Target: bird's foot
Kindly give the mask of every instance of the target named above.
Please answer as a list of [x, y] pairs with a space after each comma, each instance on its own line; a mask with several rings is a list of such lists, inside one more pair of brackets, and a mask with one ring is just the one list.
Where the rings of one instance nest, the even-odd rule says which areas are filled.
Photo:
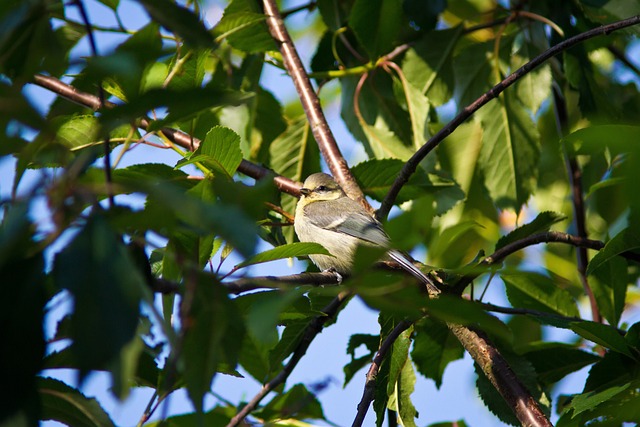
[[323, 271], [323, 272], [327, 273], [331, 273], [335, 275], [337, 283], [338, 284], [342, 284], [343, 278], [341, 274], [337, 272], [338, 271], [334, 268], [332, 267], [330, 268]]

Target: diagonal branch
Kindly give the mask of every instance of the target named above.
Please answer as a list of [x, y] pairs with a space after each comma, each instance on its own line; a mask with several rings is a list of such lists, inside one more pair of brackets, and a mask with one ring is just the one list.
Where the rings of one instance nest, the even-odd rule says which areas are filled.
[[268, 383], [264, 384], [260, 392], [255, 395], [253, 399], [242, 408], [230, 421], [226, 427], [234, 427], [239, 425], [258, 405], [266, 395], [277, 387], [285, 382], [306, 352], [314, 338], [321, 332], [324, 325], [327, 321], [334, 318], [342, 305], [351, 294], [345, 291], [340, 294], [321, 311], [325, 314], [316, 317], [310, 322], [305, 330], [300, 342], [294, 351], [292, 356], [280, 373]]
[[399, 336], [414, 323], [405, 320], [399, 323], [388, 335], [381, 344], [367, 373], [363, 395], [360, 402], [357, 406], [357, 413], [351, 427], [358, 427], [362, 425], [369, 407], [374, 397], [376, 380], [381, 364], [389, 351]]
[[[77, 90], [76, 88], [54, 77], [41, 75], [34, 75], [34, 83], [63, 97], [70, 101], [97, 111], [102, 105], [99, 97], [88, 93]], [[275, 184], [281, 191], [295, 196], [299, 195], [299, 184], [285, 177], [274, 174], [271, 170], [242, 159], [241, 163], [238, 168], [240, 172], [255, 179], [264, 179], [271, 176]], [[160, 130], [164, 136], [177, 145], [182, 147], [193, 152], [199, 146], [200, 140], [179, 130], [166, 127]], [[136, 125], [145, 130], [149, 128], [154, 121], [148, 118], [141, 118]], [[116, 105], [107, 101], [103, 105], [108, 108], [112, 108]]]
[[476, 111], [524, 76], [547, 60], [575, 45], [591, 38], [602, 35], [607, 35], [611, 32], [635, 25], [640, 24], [640, 14], [633, 17], [595, 28], [572, 37], [550, 48], [527, 63], [497, 84], [491, 89], [465, 108], [452, 120], [425, 143], [406, 163], [389, 190], [380, 207], [377, 214], [378, 218], [386, 218], [401, 189], [408, 181], [411, 176], [416, 170], [421, 161], [461, 124], [473, 115]]
[[270, 32], [279, 47], [287, 71], [291, 77], [322, 155], [333, 175], [348, 195], [363, 204], [368, 205], [361, 190], [354, 179], [331, 131], [320, 105], [319, 100], [297, 52], [292, 40], [288, 33], [278, 10], [275, 0], [263, 0], [264, 12], [267, 17], [266, 22]]

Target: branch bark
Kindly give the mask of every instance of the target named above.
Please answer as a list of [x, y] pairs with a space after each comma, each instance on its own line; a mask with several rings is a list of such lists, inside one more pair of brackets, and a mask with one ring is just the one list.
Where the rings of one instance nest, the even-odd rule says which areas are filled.
[[523, 426], [529, 427], [552, 427], [551, 423], [542, 411], [534, 398], [518, 378], [502, 355], [484, 333], [461, 325], [446, 324], [478, 365], [492, 384], [505, 400]]
[[357, 427], [362, 426], [369, 407], [374, 397], [376, 380], [380, 367], [384, 359], [398, 337], [414, 323], [407, 321], [402, 321], [394, 328], [381, 344], [367, 373], [363, 395], [357, 407], [357, 413], [351, 427]]
[[321, 153], [333, 175], [346, 193], [350, 197], [366, 206], [369, 206], [361, 190], [354, 179], [331, 131], [321, 108], [320, 103], [289, 34], [279, 13], [275, 0], [263, 0], [264, 11], [267, 18], [266, 22], [273, 38], [278, 45], [283, 58], [285, 67], [292, 79], [311, 127], [314, 136], [318, 144]]
[[[582, 171], [580, 166], [576, 157], [571, 155], [564, 149], [564, 154], [566, 166], [572, 190], [572, 201], [574, 213], [574, 220], [579, 238], [587, 239], [585, 206], [584, 203], [582, 179]], [[578, 247], [576, 251], [578, 274], [585, 293], [589, 299], [592, 321], [601, 323], [603, 319], [598, 307], [597, 301], [589, 283], [586, 272], [588, 261], [588, 255], [585, 247]], [[554, 106], [557, 129], [560, 138], [567, 134], [569, 129], [568, 116], [565, 100], [558, 87], [554, 84], [553, 91]]]
[[515, 82], [552, 57], [581, 42], [600, 35], [607, 35], [612, 32], [640, 23], [640, 15], [596, 28], [582, 33], [568, 39], [550, 48], [527, 63], [497, 84], [491, 89], [465, 108], [453, 119], [430, 139], [408, 160], [390, 188], [377, 213], [379, 219], [387, 217], [401, 189], [408, 181], [410, 177], [416, 170], [421, 161], [461, 124], [473, 115], [477, 110], [496, 97]]

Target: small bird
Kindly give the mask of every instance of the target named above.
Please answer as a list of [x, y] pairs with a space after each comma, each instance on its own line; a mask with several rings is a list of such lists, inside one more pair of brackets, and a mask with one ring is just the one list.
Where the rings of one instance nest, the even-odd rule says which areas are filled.
[[396, 250], [389, 248], [390, 240], [380, 223], [359, 203], [349, 198], [335, 180], [331, 176], [324, 173], [316, 173], [308, 176], [300, 190], [301, 197], [297, 205], [294, 225], [299, 241], [319, 243], [334, 256], [315, 254], [309, 257], [323, 271], [329, 270], [342, 274], [350, 274], [356, 249], [360, 245], [379, 246], [388, 249], [387, 256], [396, 262], [406, 271], [425, 284], [430, 294], [436, 294], [441, 292], [426, 275], [415, 266], [407, 256]]

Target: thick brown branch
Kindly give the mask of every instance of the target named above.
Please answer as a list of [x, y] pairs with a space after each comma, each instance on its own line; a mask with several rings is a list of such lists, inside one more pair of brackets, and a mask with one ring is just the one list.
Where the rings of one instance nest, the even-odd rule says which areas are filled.
[[354, 179], [331, 131], [321, 108], [320, 103], [293, 43], [288, 33], [278, 10], [275, 0], [263, 0], [264, 10], [269, 31], [279, 47], [286, 68], [292, 79], [311, 127], [314, 136], [318, 144], [321, 153], [335, 178], [350, 197], [364, 204], [368, 205], [361, 190]]
[[358, 427], [362, 425], [369, 407], [374, 397], [376, 380], [382, 362], [393, 345], [402, 332], [411, 327], [412, 322], [406, 321], [402, 321], [394, 328], [381, 344], [367, 373], [363, 395], [357, 407], [357, 413], [351, 427]]
[[507, 362], [494, 345], [482, 332], [460, 325], [448, 324], [449, 328], [478, 365], [492, 384], [505, 400], [523, 426], [553, 426], [528, 390], [522, 384]]
[[377, 215], [380, 218], [386, 218], [401, 189], [408, 181], [410, 177], [416, 170], [421, 161], [461, 124], [474, 114], [477, 110], [496, 97], [515, 82], [552, 57], [579, 43], [599, 35], [607, 35], [614, 31], [640, 23], [640, 15], [596, 28], [582, 33], [568, 39], [554, 46], [536, 57], [508, 76], [471, 104], [464, 108], [460, 113], [438, 132], [408, 160], [394, 182], [382, 203]]
[[263, 385], [261, 391], [234, 416], [227, 425], [227, 427], [233, 427], [239, 425], [258, 405], [267, 394], [286, 381], [289, 376], [306, 352], [314, 338], [321, 332], [324, 325], [327, 321], [335, 317], [339, 309], [350, 294], [347, 292], [343, 292], [321, 311], [325, 314], [316, 317], [309, 323], [300, 342], [294, 351], [290, 359], [280, 373], [268, 383]]
[[[96, 110], [100, 109], [101, 103], [99, 97], [78, 90], [72, 86], [65, 83], [53, 77], [41, 75], [34, 75], [34, 83], [59, 95], [77, 104]], [[269, 176], [273, 176], [273, 181], [280, 190], [294, 196], [299, 196], [299, 184], [285, 177], [276, 175], [270, 170], [243, 159], [238, 168], [238, 171], [255, 179], [263, 179]], [[179, 130], [166, 127], [160, 130], [170, 141], [188, 150], [193, 151], [199, 146], [200, 140]], [[136, 125], [145, 130], [150, 127], [153, 121], [147, 118], [141, 118]], [[108, 101], [103, 104], [108, 108], [112, 108], [116, 105]]]

